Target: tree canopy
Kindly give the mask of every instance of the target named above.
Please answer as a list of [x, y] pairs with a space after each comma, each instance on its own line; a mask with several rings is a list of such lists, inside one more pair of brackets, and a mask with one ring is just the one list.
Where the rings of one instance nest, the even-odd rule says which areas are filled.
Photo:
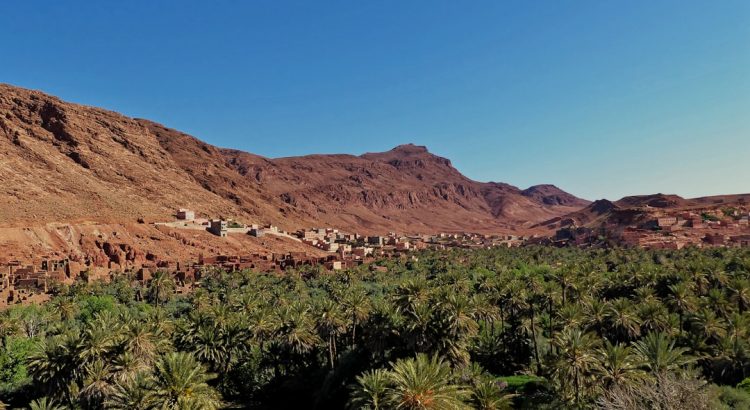
[[677, 251], [649, 251], [634, 249], [559, 249], [545, 246], [508, 249], [422, 251], [403, 258], [377, 261], [388, 270], [369, 270], [367, 265], [333, 274], [305, 268], [278, 274], [255, 272], [210, 272], [193, 293], [177, 293], [169, 274], [159, 273], [140, 291], [123, 275], [111, 283], [76, 284], [60, 290], [50, 302], [41, 306], [15, 306], [0, 313], [0, 402], [14, 408], [112, 409], [329, 408], [388, 409], [623, 408], [713, 408], [750, 406], [750, 251], [739, 249], [685, 249]]

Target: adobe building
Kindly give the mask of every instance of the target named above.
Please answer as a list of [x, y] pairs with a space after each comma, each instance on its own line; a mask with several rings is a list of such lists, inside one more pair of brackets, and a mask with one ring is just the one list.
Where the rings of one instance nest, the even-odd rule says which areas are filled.
[[211, 220], [208, 229], [209, 232], [217, 236], [222, 237], [227, 237], [227, 221], [223, 220]]
[[707, 243], [711, 245], [717, 246], [721, 246], [725, 245], [727, 241], [727, 237], [726, 236], [722, 234], [717, 233], [715, 234], [709, 234], [704, 237], [703, 240]]
[[369, 245], [378, 246], [383, 246], [383, 245], [385, 241], [383, 237], [379, 236], [371, 236], [367, 237], [367, 242]]
[[750, 247], [750, 235], [739, 235], [731, 237], [731, 241], [734, 246], [743, 247], [743, 248]]
[[177, 219], [182, 220], [190, 221], [195, 219], [195, 215], [194, 211], [186, 209], [180, 209], [178, 210], [177, 215]]
[[675, 217], [661, 217], [657, 219], [657, 225], [662, 228], [670, 226], [677, 224], [677, 218]]

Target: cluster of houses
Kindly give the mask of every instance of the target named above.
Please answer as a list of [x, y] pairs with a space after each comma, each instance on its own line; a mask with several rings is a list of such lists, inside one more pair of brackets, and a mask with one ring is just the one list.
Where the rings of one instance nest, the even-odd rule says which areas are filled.
[[197, 218], [194, 211], [187, 209], [179, 209], [175, 214], [176, 220], [169, 222], [157, 222], [153, 225], [178, 229], [208, 231], [210, 233], [219, 237], [226, 237], [230, 234], [245, 234], [260, 237], [269, 234], [291, 237], [291, 236], [277, 227], [272, 225], [266, 225], [262, 226], [257, 224], [247, 225], [241, 223], [230, 219], [216, 218], [217, 219]]
[[750, 247], [750, 214], [739, 210], [705, 210], [703, 211], [684, 211], [664, 214], [639, 226], [631, 226], [622, 231], [620, 239], [624, 245], [637, 246], [652, 249], [679, 249], [689, 245], [698, 247], [709, 246]]
[[16, 260], [4, 261], [0, 270], [0, 307], [15, 303], [21, 303], [27, 301], [41, 301], [46, 300], [53, 285], [60, 283], [72, 283], [79, 273], [71, 271], [71, 264], [66, 260], [41, 259], [26, 263]]
[[443, 233], [435, 235], [400, 235], [392, 232], [383, 236], [366, 236], [358, 234], [343, 233], [334, 228], [312, 228], [312, 229], [296, 231], [295, 235], [304, 243], [324, 251], [338, 253], [345, 257], [350, 254], [359, 257], [371, 255], [375, 252], [380, 256], [393, 256], [410, 251], [426, 249], [469, 248], [513, 247], [523, 245], [528, 238], [514, 235], [491, 235], [471, 233]]
[[483, 235], [472, 233], [444, 233], [436, 235], [400, 235], [393, 233], [383, 236], [368, 236], [355, 233], [345, 233], [333, 228], [315, 228], [299, 230], [295, 232], [286, 232], [273, 225], [243, 224], [232, 220], [195, 218], [195, 211], [181, 209], [176, 212], [177, 221], [156, 224], [178, 229], [194, 229], [205, 230], [219, 237], [225, 237], [230, 234], [246, 234], [256, 237], [263, 237], [267, 235], [275, 235], [296, 240], [322, 251], [339, 254], [343, 260], [350, 256], [360, 258], [372, 256], [377, 248], [382, 255], [429, 248], [461, 247], [466, 248], [486, 248], [496, 246], [520, 246], [528, 238], [512, 235]]
[[208, 272], [219, 270], [230, 272], [248, 269], [265, 272], [282, 272], [289, 268], [299, 268], [305, 266], [320, 266], [330, 270], [337, 270], [357, 264], [362, 264], [365, 260], [341, 262], [335, 255], [324, 257], [313, 257], [301, 252], [292, 252], [283, 254], [255, 254], [240, 256], [219, 255], [206, 257], [200, 256], [197, 261], [176, 262], [167, 260], [147, 261], [131, 268], [120, 270], [119, 265], [110, 263], [106, 266], [95, 266], [91, 263], [80, 263], [65, 259], [37, 259], [27, 262], [15, 260], [0, 262], [0, 308], [17, 303], [45, 301], [61, 285], [71, 285], [78, 281], [92, 282], [97, 281], [109, 282], [117, 275], [125, 275], [133, 281], [145, 285], [149, 283], [156, 271], [163, 271], [171, 274], [179, 292], [187, 291], [200, 284], [200, 280]]
[[547, 239], [547, 243], [580, 246], [586, 246], [606, 240], [622, 245], [650, 249], [680, 249], [686, 246], [707, 247], [750, 247], [750, 215], [747, 210], [729, 209], [700, 209], [691, 211], [660, 212], [640, 223], [623, 228], [616, 224], [595, 229], [580, 227], [574, 227], [559, 230], [555, 237]]
[[[679, 249], [687, 245], [750, 247], [750, 214], [745, 210], [705, 210], [655, 214], [653, 219], [624, 229], [606, 228], [596, 231], [584, 227], [560, 230], [555, 237], [531, 237], [512, 235], [487, 235], [472, 233], [445, 233], [434, 235], [363, 235], [356, 233], [346, 233], [333, 228], [315, 228], [286, 232], [273, 225], [243, 224], [232, 220], [196, 218], [195, 211], [180, 208], [174, 221], [154, 224], [176, 229], [203, 230], [220, 237], [238, 234], [260, 237], [275, 235], [297, 241], [316, 249], [315, 256], [302, 252], [263, 254], [200, 256], [198, 260], [178, 262], [158, 259], [150, 253], [143, 258], [118, 257], [117, 249], [104, 249], [108, 260], [93, 259], [85, 261], [53, 258], [24, 261], [14, 260], [0, 261], [0, 307], [18, 303], [32, 303], [46, 300], [60, 285], [70, 285], [78, 281], [110, 281], [117, 275], [124, 275], [134, 282], [146, 285], [157, 271], [169, 272], [174, 278], [178, 292], [185, 292], [200, 284], [201, 279], [209, 272], [251, 270], [262, 272], [282, 272], [290, 268], [316, 267], [332, 271], [351, 268], [374, 261], [378, 258], [396, 258], [416, 250], [426, 249], [514, 247], [530, 244], [576, 245], [585, 246], [605, 236], [624, 245], [656, 249]], [[372, 270], [381, 271], [385, 267], [369, 264]], [[122, 249], [135, 254], [133, 249]]]
[[[124, 275], [135, 283], [148, 284], [157, 270], [171, 273], [179, 292], [185, 292], [200, 284], [201, 279], [209, 272], [220, 270], [227, 271], [252, 270], [260, 272], [282, 272], [290, 268], [317, 267], [331, 271], [351, 268], [383, 258], [401, 257], [410, 252], [421, 249], [472, 248], [506, 247], [522, 245], [527, 238], [516, 236], [482, 235], [473, 233], [426, 235], [401, 235], [395, 234], [366, 236], [355, 233], [345, 233], [333, 228], [321, 228], [305, 229], [290, 233], [271, 225], [245, 225], [232, 220], [196, 218], [195, 212], [187, 209], [179, 209], [175, 215], [177, 220], [154, 224], [171, 228], [207, 231], [219, 237], [238, 234], [260, 237], [275, 235], [301, 242], [317, 250], [316, 255], [323, 251], [325, 256], [314, 256], [304, 252], [264, 254], [200, 256], [197, 260], [180, 262], [160, 259], [150, 253], [142, 257], [136, 257], [134, 249], [126, 249], [135, 255], [132, 259], [119, 254], [117, 246], [105, 243], [105, 258], [101, 260], [100, 256], [83, 260], [58, 259], [52, 258], [27, 261], [0, 261], [0, 307], [18, 303], [31, 303], [45, 300], [61, 285], [71, 285], [77, 281], [109, 281], [119, 275]], [[378, 271], [386, 268], [372, 265], [372, 269]]]

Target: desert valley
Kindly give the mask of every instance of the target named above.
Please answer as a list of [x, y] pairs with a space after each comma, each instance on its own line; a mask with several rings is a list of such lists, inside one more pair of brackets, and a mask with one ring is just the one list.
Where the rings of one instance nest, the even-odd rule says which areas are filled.
[[750, 247], [750, 193], [691, 199], [662, 194], [628, 197], [615, 201], [581, 199], [550, 184], [521, 189], [503, 182], [476, 182], [464, 176], [446, 159], [430, 153], [426, 147], [404, 144], [385, 152], [359, 155], [315, 155], [272, 159], [236, 150], [215, 147], [189, 135], [146, 120], [129, 118], [103, 109], [69, 103], [44, 93], [0, 84], [0, 148], [3, 152], [0, 206], [0, 305], [45, 300], [57, 285], [84, 281], [110, 280], [121, 273], [145, 283], [157, 269], [170, 272], [187, 291], [206, 269], [216, 267], [230, 271], [249, 269], [280, 272], [289, 267], [310, 266], [336, 271], [386, 257], [399, 257], [418, 249], [513, 247], [535, 245], [593, 247], [632, 246], [653, 249], [679, 249], [683, 247]]
[[0, 410], [589, 410], [750, 410], [750, 102], [750, 1], [512, 1], [168, 1], [0, 1], [0, 343]]

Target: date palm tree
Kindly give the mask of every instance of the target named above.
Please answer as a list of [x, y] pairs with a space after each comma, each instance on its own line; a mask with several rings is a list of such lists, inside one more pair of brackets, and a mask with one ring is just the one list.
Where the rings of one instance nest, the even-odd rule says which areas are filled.
[[681, 282], [668, 287], [671, 293], [669, 301], [676, 311], [679, 318], [679, 332], [681, 335], [684, 330], [684, 317], [688, 314], [692, 312], [694, 305], [694, 298], [688, 282]]
[[691, 323], [700, 333], [704, 337], [716, 341], [725, 336], [727, 331], [725, 321], [716, 315], [716, 314], [712, 309], [704, 308], [694, 314], [691, 318]]
[[734, 279], [729, 283], [728, 288], [731, 294], [730, 298], [737, 306], [738, 312], [743, 313], [750, 305], [750, 282], [746, 279]]
[[400, 330], [403, 326], [404, 318], [397, 308], [387, 300], [380, 298], [373, 300], [373, 308], [367, 320], [363, 325], [363, 335], [364, 345], [367, 349], [375, 354], [381, 361], [385, 361], [386, 352], [390, 347], [394, 345], [394, 341], [401, 340]]
[[157, 307], [168, 301], [172, 294], [175, 286], [173, 278], [171, 277], [169, 273], [160, 270], [154, 273], [148, 285], [147, 296], [150, 302], [154, 303]]
[[196, 326], [191, 333], [186, 345], [196, 358], [203, 363], [213, 364], [218, 368], [223, 368], [225, 363], [229, 358], [228, 347], [224, 342], [221, 330], [213, 325], [201, 325]]
[[272, 309], [266, 307], [262, 307], [256, 309], [249, 314], [248, 323], [248, 331], [254, 341], [257, 342], [260, 347], [261, 352], [265, 352], [265, 347], [268, 342], [272, 340], [279, 330], [281, 324], [277, 315]]
[[515, 395], [504, 392], [499, 382], [487, 379], [478, 381], [471, 388], [470, 404], [472, 408], [480, 410], [507, 410], [512, 408], [512, 400]]
[[648, 371], [653, 374], [667, 372], [680, 372], [684, 366], [695, 361], [695, 358], [687, 354], [688, 349], [683, 347], [676, 347], [675, 342], [663, 333], [658, 332], [656, 333], [650, 333], [640, 340], [634, 343], [634, 351], [637, 357]]
[[52, 337], [36, 346], [28, 360], [29, 371], [35, 381], [39, 383], [42, 390], [60, 399], [67, 394], [69, 384], [75, 380], [80, 370], [77, 348], [78, 350], [79, 338], [71, 332]]
[[150, 366], [155, 360], [159, 353], [163, 353], [168, 347], [169, 343], [163, 335], [160, 327], [148, 322], [137, 320], [133, 320], [124, 325], [123, 336], [123, 350], [145, 365]]
[[311, 351], [320, 340], [315, 330], [315, 322], [310, 314], [308, 309], [300, 304], [296, 304], [285, 309], [282, 315], [283, 319], [277, 338], [282, 347], [294, 354], [305, 354]]
[[153, 381], [150, 376], [143, 372], [139, 372], [133, 378], [117, 384], [114, 386], [113, 390], [105, 404], [105, 408], [115, 410], [151, 410], [155, 408], [155, 399], [152, 393], [153, 387]]
[[645, 333], [652, 332], [666, 331], [670, 327], [669, 312], [664, 304], [655, 298], [640, 302], [636, 307], [641, 326], [641, 331]]
[[395, 408], [409, 410], [424, 410], [428, 409], [441, 410], [470, 408], [463, 402], [468, 395], [467, 389], [460, 385], [451, 383], [451, 369], [449, 365], [437, 356], [430, 357], [425, 354], [419, 354], [414, 358], [399, 360], [391, 365], [392, 369], [390, 373], [391, 385], [388, 389], [387, 394], [388, 401]]
[[317, 313], [316, 327], [323, 339], [327, 340], [330, 367], [334, 368], [337, 355], [337, 337], [346, 330], [346, 323], [344, 313], [333, 299], [324, 299], [317, 303], [315, 310]]
[[568, 387], [571, 380], [573, 385], [574, 400], [577, 406], [581, 404], [581, 393], [585, 387], [584, 382], [597, 364], [597, 359], [595, 350], [598, 344], [598, 340], [593, 333], [585, 333], [577, 328], [566, 328], [557, 337], [554, 341], [559, 350], [559, 355], [558, 378], [564, 387]]
[[595, 370], [596, 375], [605, 388], [614, 385], [623, 385], [643, 382], [647, 377], [646, 373], [642, 370], [642, 364], [637, 355], [635, 355], [631, 347], [619, 344], [613, 344], [606, 339], [604, 344], [597, 352], [598, 363]]
[[575, 328], [579, 327], [583, 325], [585, 321], [584, 312], [581, 306], [577, 304], [568, 304], [560, 307], [560, 308], [557, 312], [558, 322], [565, 328]]
[[123, 383], [135, 377], [138, 373], [150, 370], [152, 364], [147, 364], [140, 360], [134, 357], [131, 353], [124, 351], [117, 355], [112, 361], [112, 368], [113, 378], [115, 382]]
[[570, 293], [576, 290], [577, 286], [573, 275], [570, 270], [566, 269], [562, 269], [557, 271], [553, 276], [558, 283], [562, 291], [562, 297], [561, 304], [566, 305], [569, 299]]
[[429, 300], [429, 288], [426, 281], [424, 279], [418, 278], [419, 279], [408, 280], [398, 285], [394, 292], [393, 302], [398, 309], [403, 313], [414, 312], [415, 306], [422, 305]]
[[469, 358], [466, 352], [466, 346], [468, 339], [472, 338], [478, 334], [479, 329], [479, 325], [475, 319], [476, 312], [470, 298], [465, 295], [452, 293], [441, 295], [438, 300], [438, 311], [436, 317], [442, 322], [445, 327], [447, 334], [441, 343], [447, 348], [449, 357], [454, 364], [460, 365], [464, 365], [468, 364]]
[[56, 310], [59, 314], [62, 321], [65, 321], [73, 319], [76, 313], [78, 307], [75, 302], [75, 301], [68, 297], [62, 297], [53, 302]]
[[614, 300], [610, 303], [606, 313], [608, 321], [615, 335], [621, 340], [627, 341], [631, 340], [639, 335], [641, 331], [641, 320], [636, 311], [634, 306], [630, 300], [625, 298], [619, 298]]
[[597, 298], [588, 298], [583, 301], [585, 316], [583, 323], [587, 330], [593, 331], [599, 334], [601, 334], [608, 317], [609, 304], [608, 303]]
[[353, 347], [356, 342], [356, 335], [357, 327], [368, 318], [371, 308], [371, 304], [366, 292], [364, 289], [358, 286], [354, 286], [347, 291], [342, 299], [344, 313], [350, 322], [351, 333], [350, 340], [350, 347]]
[[114, 390], [112, 368], [99, 358], [86, 366], [85, 371], [86, 375], [83, 382], [83, 386], [79, 392], [78, 397], [91, 408], [99, 408]]
[[376, 369], [364, 373], [356, 378], [357, 383], [352, 390], [352, 394], [349, 401], [349, 406], [352, 410], [356, 409], [369, 410], [379, 410], [387, 408], [386, 394], [390, 384], [390, 374], [384, 369]]
[[42, 397], [31, 402], [29, 406], [29, 410], [65, 410], [66, 408], [60, 405], [54, 400], [47, 397]]
[[211, 410], [220, 408], [222, 404], [218, 392], [207, 383], [216, 377], [206, 372], [204, 368], [190, 353], [176, 352], [165, 355], [156, 363], [154, 371], [152, 396], [155, 406], [162, 409], [177, 410], [186, 408]]
[[79, 359], [82, 363], [86, 364], [109, 355], [114, 352], [117, 345], [117, 341], [111, 328], [99, 325], [96, 320], [85, 329], [78, 347], [77, 351]]

